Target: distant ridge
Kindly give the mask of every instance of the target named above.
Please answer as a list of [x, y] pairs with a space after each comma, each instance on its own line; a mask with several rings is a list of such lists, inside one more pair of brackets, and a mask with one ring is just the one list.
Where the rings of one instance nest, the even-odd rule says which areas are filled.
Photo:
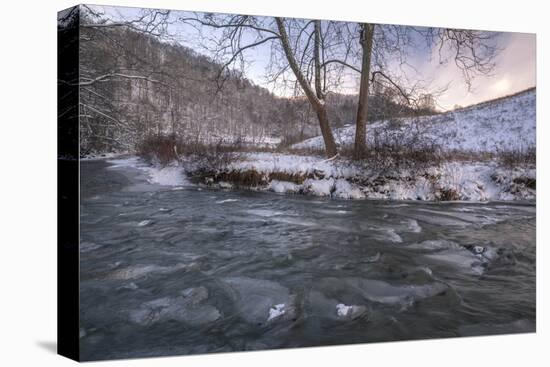
[[536, 85], [535, 87], [531, 87], [517, 92], [492, 99], [480, 102], [466, 106], [442, 112], [443, 113], [454, 112], [466, 110], [471, 108], [475, 108], [482, 107], [485, 105], [491, 104], [509, 98], [515, 97], [525, 93], [530, 93], [528, 92], [536, 91]]

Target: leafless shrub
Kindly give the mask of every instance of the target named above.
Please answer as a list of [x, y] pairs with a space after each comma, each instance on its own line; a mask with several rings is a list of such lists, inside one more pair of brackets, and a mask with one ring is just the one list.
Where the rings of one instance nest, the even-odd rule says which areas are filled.
[[195, 165], [196, 169], [195, 174], [206, 175], [218, 172], [228, 167], [232, 163], [241, 159], [240, 150], [240, 145], [225, 145], [221, 140], [217, 144], [211, 145], [200, 144], [186, 145], [184, 152], [187, 158]]
[[[437, 166], [441, 164], [444, 158], [440, 147], [435, 140], [423, 133], [422, 129], [418, 123], [405, 124], [401, 124], [397, 121], [389, 120], [387, 128], [374, 131], [373, 144], [369, 147], [362, 161], [380, 172], [390, 173], [404, 169], [425, 169], [429, 167]], [[353, 152], [351, 147], [343, 147], [340, 153], [344, 156], [353, 157]]]
[[137, 152], [140, 157], [150, 162], [158, 162], [163, 166], [164, 166], [173, 161], [178, 160], [178, 151], [182, 148], [177, 146], [182, 145], [175, 135], [151, 135], [144, 138], [137, 146]]
[[169, 135], [152, 135], [145, 138], [137, 147], [137, 154], [149, 162], [158, 162], [163, 166], [175, 161], [185, 160], [189, 162], [199, 170], [212, 172], [221, 170], [240, 158], [239, 153], [241, 149], [240, 143], [225, 144], [222, 140], [215, 144], [205, 144], [200, 142], [195, 139], [182, 139], [173, 134]]
[[439, 191], [439, 195], [437, 197], [439, 201], [455, 201], [460, 200], [460, 195], [456, 189], [452, 188], [448, 188], [446, 189], [442, 189]]

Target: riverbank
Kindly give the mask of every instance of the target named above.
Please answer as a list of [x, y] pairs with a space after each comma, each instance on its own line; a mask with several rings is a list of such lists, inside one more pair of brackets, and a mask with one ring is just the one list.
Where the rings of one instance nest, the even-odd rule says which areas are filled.
[[437, 165], [415, 166], [390, 170], [378, 170], [369, 166], [368, 162], [358, 163], [342, 158], [329, 160], [318, 157], [287, 154], [261, 153], [250, 153], [241, 155], [240, 159], [215, 172], [205, 172], [196, 168], [188, 172], [195, 183], [223, 189], [238, 188], [273, 191], [278, 193], [301, 194], [348, 199], [378, 199], [401, 200], [448, 201], [536, 200], [536, 166], [517, 167], [505, 167], [493, 160], [482, 162], [448, 161]]
[[495, 161], [476, 162], [450, 161], [431, 166], [404, 168], [389, 172], [372, 169], [367, 163], [358, 163], [342, 158], [328, 160], [320, 157], [273, 153], [247, 153], [239, 154], [238, 158], [215, 170], [209, 170], [192, 159], [184, 157], [178, 162], [174, 161], [167, 165], [148, 163], [136, 156], [109, 160], [115, 167], [123, 165], [136, 167], [146, 172], [151, 183], [168, 186], [181, 186], [190, 184], [223, 190], [242, 189], [290, 194], [297, 194], [357, 200], [366, 199], [436, 201], [536, 201], [536, 166], [518, 167], [506, 167]]

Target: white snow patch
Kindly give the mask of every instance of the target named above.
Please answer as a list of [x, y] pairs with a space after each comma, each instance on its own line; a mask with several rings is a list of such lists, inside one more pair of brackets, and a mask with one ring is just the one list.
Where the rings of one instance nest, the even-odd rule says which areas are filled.
[[337, 315], [340, 317], [345, 317], [349, 314], [348, 313], [352, 311], [353, 306], [348, 306], [344, 304], [341, 303], [336, 305]]
[[223, 181], [220, 181], [222, 182], [218, 182], [220, 183], [218, 184], [220, 188], [225, 189], [229, 189], [233, 188], [233, 185], [231, 183]]
[[291, 182], [275, 180], [272, 180], [267, 188], [271, 191], [279, 193], [295, 193], [299, 192], [301, 186], [297, 184]]
[[335, 190], [333, 196], [344, 199], [362, 199], [366, 197], [361, 190], [357, 187], [351, 184], [345, 179], [337, 179], [335, 183]]
[[282, 304], [277, 304], [273, 306], [269, 309], [269, 315], [267, 321], [270, 321], [281, 316], [285, 314], [286, 310], [285, 309], [285, 305], [284, 303]]
[[330, 196], [334, 188], [335, 181], [332, 177], [328, 179], [309, 179], [305, 180], [303, 184], [304, 190], [308, 193], [318, 196]]
[[341, 318], [354, 319], [364, 314], [367, 310], [365, 306], [351, 305], [346, 305], [342, 303], [340, 303], [336, 305], [336, 310], [337, 316]]

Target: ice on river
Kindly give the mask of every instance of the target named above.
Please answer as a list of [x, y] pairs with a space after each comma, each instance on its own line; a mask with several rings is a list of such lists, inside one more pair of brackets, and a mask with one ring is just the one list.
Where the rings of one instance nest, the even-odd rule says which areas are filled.
[[272, 322], [277, 320], [293, 318], [295, 314], [294, 299], [287, 288], [278, 283], [269, 280], [255, 279], [244, 277], [234, 277], [221, 280], [224, 287], [235, 306], [235, 312], [244, 320], [249, 323], [258, 324], [263, 324], [268, 321]]
[[220, 312], [214, 306], [203, 303], [208, 299], [208, 290], [203, 286], [195, 288], [189, 288], [182, 291], [180, 295], [173, 297], [164, 297], [152, 300], [143, 304], [137, 309], [130, 312], [129, 318], [132, 322], [144, 325], [149, 325], [153, 323], [170, 320], [183, 322], [192, 326], [198, 326], [213, 322], [221, 317]]
[[419, 250], [423, 252], [421, 259], [425, 262], [436, 265], [445, 266], [479, 275], [483, 273], [491, 261], [495, 259], [497, 255], [496, 250], [489, 246], [483, 246], [479, 245], [471, 246], [464, 246], [452, 241], [442, 240], [429, 240], [409, 245], [408, 248]]
[[414, 233], [419, 233], [422, 231], [422, 227], [420, 226], [416, 220], [412, 219], [408, 219], [406, 222], [408, 230]]
[[347, 305], [343, 303], [335, 298], [331, 298], [321, 292], [316, 290], [312, 290], [308, 294], [305, 305], [310, 317], [318, 317], [336, 321], [356, 320], [367, 315], [367, 307], [363, 305]]
[[267, 321], [270, 321], [279, 317], [285, 314], [285, 304], [278, 304], [269, 309], [269, 315]]
[[419, 285], [413, 284], [395, 285], [381, 280], [357, 278], [325, 278], [320, 281], [319, 286], [322, 291], [328, 295], [347, 294], [350, 299], [362, 300], [381, 304], [405, 306], [419, 300], [435, 296], [444, 292], [448, 289], [448, 286], [439, 282], [433, 282]]
[[236, 202], [239, 200], [237, 199], [226, 199], [222, 200], [216, 201], [216, 204], [222, 204], [227, 203]]
[[340, 303], [336, 305], [336, 312], [338, 317], [342, 318], [351, 319], [355, 319], [363, 315], [366, 311], [366, 307], [361, 305], [347, 305]]
[[189, 271], [196, 270], [200, 267], [198, 263], [192, 263], [188, 264], [181, 263], [171, 266], [147, 265], [137, 265], [115, 270], [115, 271], [106, 274], [105, 278], [113, 280], [126, 280], [137, 279], [148, 275], [153, 273], [162, 274], [168, 274], [173, 273], [177, 271]]

